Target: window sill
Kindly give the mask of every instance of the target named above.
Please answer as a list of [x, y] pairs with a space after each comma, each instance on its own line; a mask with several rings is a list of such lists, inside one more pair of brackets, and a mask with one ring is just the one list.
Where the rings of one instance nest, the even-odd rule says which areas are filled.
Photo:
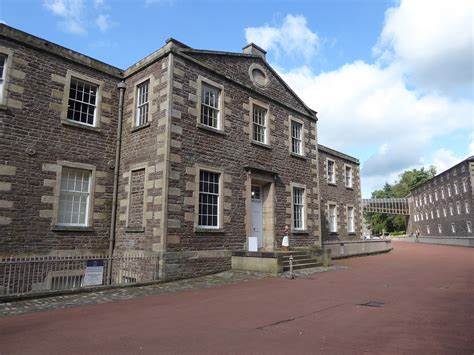
[[126, 233], [143, 233], [145, 232], [145, 228], [143, 227], [126, 227], [125, 230]]
[[131, 129], [131, 133], [135, 132], [150, 126], [150, 122], [148, 122], [144, 124], [139, 126], [135, 126]]
[[67, 226], [57, 225], [53, 225], [52, 227], [51, 225], [51, 230], [57, 232], [93, 232], [94, 230], [94, 228], [93, 227], [83, 226]]
[[307, 160], [307, 157], [303, 155], [298, 154], [291, 152], [290, 151], [290, 155], [293, 157], [304, 160]]
[[213, 233], [220, 234], [221, 234], [225, 232], [224, 228], [210, 228], [200, 227], [196, 226], [195, 228], [194, 226], [194, 232], [197, 233], [210, 233], [215, 234]]
[[84, 129], [92, 131], [99, 133], [101, 131], [100, 128], [86, 125], [81, 123], [78, 123], [74, 121], [68, 120], [64, 120], [64, 119], [60, 121], [63, 125], [72, 126], [78, 128]]
[[223, 130], [219, 129], [204, 125], [200, 123], [197, 123], [196, 127], [200, 129], [208, 131], [216, 134], [225, 136], [226, 134]]
[[334, 182], [327, 182], [327, 184], [332, 186], [336, 186], [338, 185]]
[[293, 230], [291, 231], [293, 235], [294, 234], [309, 234], [309, 231], [305, 229], [306, 230]]
[[271, 145], [256, 141], [252, 139], [250, 142], [251, 142], [251, 144], [256, 146], [271, 150], [272, 149], [274, 148]]
[[4, 111], [8, 110], [8, 106], [5, 104], [0, 104], [0, 110], [6, 110]]
[[350, 190], [354, 190], [354, 187], [352, 186], [346, 186], [345, 185], [346, 189]]

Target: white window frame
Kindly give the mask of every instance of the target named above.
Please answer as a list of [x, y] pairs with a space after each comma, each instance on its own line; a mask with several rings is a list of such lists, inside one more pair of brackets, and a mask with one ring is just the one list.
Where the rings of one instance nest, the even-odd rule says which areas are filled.
[[436, 207], [436, 214], [437, 218], [440, 218], [440, 212], [438, 207]]
[[470, 206], [468, 201], [465, 201], [464, 203], [465, 209], [465, 213], [468, 214], [470, 213]]
[[438, 201], [438, 192], [436, 189], [434, 193], [435, 199], [435, 201]]
[[5, 59], [2, 74], [1, 72], [0, 87], [0, 106], [6, 106], [8, 101], [7, 99], [8, 95], [8, 90], [10, 78], [11, 68], [13, 55], [13, 51], [9, 48], [0, 46], [0, 56], [5, 57]]
[[[94, 205], [95, 183], [95, 174], [96, 168], [92, 165], [65, 161], [57, 162], [60, 167], [57, 176], [55, 188], [55, 196], [57, 196], [53, 206], [53, 214], [52, 225], [62, 227], [75, 227], [79, 228], [90, 227], [92, 226]], [[86, 210], [85, 223], [60, 223], [59, 221], [61, 190], [61, 185], [64, 169], [73, 169], [87, 171], [89, 172], [89, 189]]]
[[445, 206], [442, 207], [443, 211], [443, 216], [446, 217], [447, 217], [447, 211]]
[[447, 188], [448, 197], [449, 197], [453, 196], [451, 194], [451, 188], [449, 184], [448, 183]]
[[466, 225], [467, 231], [468, 233], [472, 233], [472, 226], [471, 221], [466, 221]]
[[429, 202], [432, 203], [433, 203], [432, 195], [430, 192], [429, 197]]
[[461, 205], [460, 201], [457, 201], [456, 204], [456, 210], [458, 215], [462, 214], [461, 213]]
[[426, 228], [427, 234], [430, 234], [430, 226], [428, 225], [426, 225]]
[[442, 234], [442, 226], [439, 222], [437, 226], [438, 226], [438, 233], [441, 234]]
[[445, 198], [445, 194], [444, 189], [445, 188], [441, 187], [441, 197], [444, 201]]
[[[304, 125], [304, 121], [301, 120], [290, 115], [289, 120], [289, 137], [290, 145], [289, 150], [291, 154], [298, 156], [305, 156], [305, 146], [304, 142], [305, 138]], [[299, 126], [299, 138], [295, 135], [293, 128]]]
[[458, 186], [456, 180], [453, 184], [454, 190], [455, 195], [458, 195], [459, 193], [459, 191]]
[[[327, 179], [327, 183], [330, 184], [336, 184], [336, 161], [332, 159], [328, 158], [326, 158], [326, 167], [327, 175], [326, 173]], [[330, 174], [329, 167], [331, 162], [332, 164], [332, 174]], [[332, 180], [331, 178], [332, 175]]]
[[[135, 111], [134, 116], [134, 127], [140, 127], [145, 125], [150, 122], [150, 109], [151, 107], [150, 102], [151, 90], [150, 92], [151, 86], [151, 79], [152, 78], [148, 77], [136, 85], [135, 86], [135, 103], [134, 107]], [[146, 87], [146, 101], [141, 101], [145, 93], [140, 91]], [[146, 113], [144, 115], [142, 110]], [[141, 119], [143, 116], [143, 120]]]
[[332, 203], [328, 203], [328, 229], [330, 233], [337, 233], [338, 228], [337, 217], [337, 204]]
[[434, 214], [432, 208], [430, 211], [431, 219], [434, 219]]
[[347, 206], [347, 232], [350, 233], [355, 233], [355, 223], [354, 214], [355, 210], [353, 206]]
[[467, 192], [467, 183], [466, 179], [464, 179], [462, 180], [463, 192]]
[[[302, 231], [306, 230], [306, 186], [299, 184], [291, 183], [291, 187], [292, 213], [292, 229], [295, 231]], [[296, 203], [296, 191], [301, 191], [302, 193], [301, 197], [301, 201], [297, 201], [300, 203]], [[297, 207], [301, 216], [301, 224], [298, 226], [296, 225], [297, 221]]]
[[423, 213], [422, 211], [420, 214], [421, 219], [420, 217], [421, 221], [423, 221], [424, 220]]
[[[225, 118], [225, 108], [224, 99], [225, 95], [224, 86], [216, 82], [202, 76], [198, 76], [197, 85], [197, 125], [198, 127], [218, 132], [224, 132], [225, 123], [224, 125]], [[217, 108], [211, 108], [217, 110], [216, 126], [209, 125], [202, 122], [203, 106], [211, 107], [201, 101], [203, 101], [203, 91], [204, 87], [208, 87], [217, 91], [219, 95], [217, 99]]]
[[456, 232], [455, 224], [453, 221], [451, 224], [451, 230], [454, 235]]
[[[224, 191], [223, 186], [223, 177], [224, 173], [222, 170], [206, 166], [196, 165], [196, 171], [195, 184], [196, 188], [195, 217], [195, 230], [212, 230], [221, 229], [223, 225], [223, 196]], [[217, 225], [208, 225], [200, 223], [201, 219], [200, 208], [201, 187], [200, 180], [201, 172], [206, 172], [218, 175], [218, 179], [217, 210]], [[203, 194], [207, 192], [204, 191]]]
[[[82, 74], [74, 71], [68, 70], [66, 77], [66, 83], [64, 91], [63, 98], [61, 116], [61, 121], [63, 124], [72, 125], [77, 127], [92, 128], [96, 128], [100, 126], [101, 113], [102, 101], [102, 93], [104, 82], [100, 81], [96, 79]], [[73, 80], [87, 84], [92, 85], [96, 87], [96, 100], [94, 108], [93, 123], [82, 122], [71, 119], [68, 118], [70, 93], [71, 85]]]
[[[344, 173], [345, 187], [348, 188], [353, 188], [353, 168], [351, 165], [345, 164], [344, 165]], [[347, 176], [347, 173], [349, 169], [349, 176]], [[348, 177], [349, 179], [349, 184], [348, 181]]]
[[[270, 145], [270, 112], [269, 105], [259, 101], [250, 98], [250, 118], [251, 130], [250, 128], [251, 134], [251, 141], [263, 145]], [[264, 114], [263, 119], [264, 121], [262, 125], [260, 122], [255, 122], [255, 113], [261, 110]], [[256, 131], [256, 127], [260, 127], [263, 131], [263, 141], [256, 139], [255, 138]]]
[[450, 216], [453, 216], [454, 214], [454, 207], [452, 203], [451, 204], [450, 202], [449, 207]]

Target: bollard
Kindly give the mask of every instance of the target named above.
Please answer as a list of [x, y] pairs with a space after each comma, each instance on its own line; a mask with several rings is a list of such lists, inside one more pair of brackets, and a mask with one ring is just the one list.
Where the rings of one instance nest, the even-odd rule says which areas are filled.
[[293, 279], [295, 278], [293, 271], [293, 257], [291, 254], [289, 259], [290, 273], [290, 278]]

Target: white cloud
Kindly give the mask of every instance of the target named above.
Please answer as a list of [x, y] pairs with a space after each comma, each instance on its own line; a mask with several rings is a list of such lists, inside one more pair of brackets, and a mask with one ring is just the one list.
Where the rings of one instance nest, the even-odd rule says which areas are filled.
[[[96, 26], [103, 32], [110, 28], [112, 22], [109, 14], [104, 13], [107, 7], [105, 4], [105, 0], [44, 0], [43, 4], [52, 14], [60, 18], [59, 25], [63, 31], [78, 34], [85, 34], [91, 26]], [[101, 12], [96, 16], [95, 16], [99, 9]]]
[[456, 156], [454, 152], [446, 148], [442, 148], [435, 151], [432, 155], [432, 164], [436, 167], [438, 174], [448, 169], [454, 165], [466, 158], [464, 157], [460, 157]]
[[61, 18], [60, 24], [61, 28], [67, 32], [78, 34], [82, 34], [86, 32], [85, 26], [84, 26], [82, 18], [84, 10], [84, 5], [83, 0], [44, 0], [44, 6], [55, 15]]
[[108, 30], [110, 28], [111, 24], [110, 20], [109, 19], [109, 15], [99, 14], [96, 18], [96, 24], [100, 30], [100, 31], [104, 32]]
[[300, 15], [295, 15], [288, 14], [284, 19], [280, 27], [275, 27], [267, 25], [259, 27], [250, 27], [245, 29], [246, 39], [248, 43], [252, 42], [260, 46], [267, 51], [276, 51], [277, 55], [281, 52], [288, 56], [301, 56], [308, 61], [317, 53], [320, 42], [318, 35], [308, 28], [306, 18]]
[[452, 93], [459, 85], [463, 85], [462, 90], [465, 95], [465, 90], [470, 88], [472, 93], [473, 72], [474, 34], [473, 27], [474, 1], [470, 0], [402, 0], [399, 6], [387, 10], [384, 27], [374, 51], [381, 61], [391, 63], [396, 62], [403, 67], [404, 71], [418, 87], [445, 93]]

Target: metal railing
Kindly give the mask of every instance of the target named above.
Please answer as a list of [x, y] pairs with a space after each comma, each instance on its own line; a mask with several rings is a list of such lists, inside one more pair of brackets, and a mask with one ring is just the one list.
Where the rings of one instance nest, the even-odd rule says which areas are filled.
[[[94, 255], [92, 256], [44, 256], [0, 258], [0, 296], [13, 295], [19, 295], [76, 289], [91, 286], [132, 283], [158, 280], [159, 257], [155, 256], [120, 256]], [[110, 281], [107, 277], [107, 270], [112, 267], [112, 277]]]

